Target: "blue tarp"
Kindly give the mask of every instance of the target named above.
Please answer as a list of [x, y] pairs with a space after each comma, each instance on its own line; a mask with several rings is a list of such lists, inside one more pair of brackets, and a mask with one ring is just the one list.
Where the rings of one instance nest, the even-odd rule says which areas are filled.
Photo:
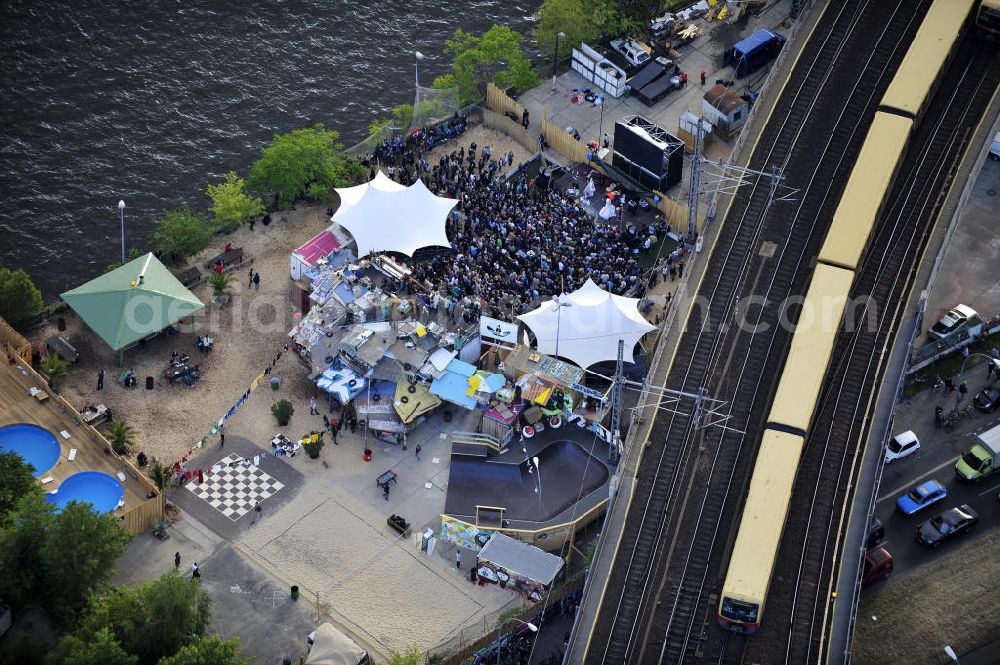
[[451, 360], [443, 373], [431, 383], [429, 392], [448, 402], [470, 409], [474, 409], [479, 405], [475, 397], [467, 394], [469, 387], [468, 378], [477, 372], [474, 366], [459, 360]]
[[768, 30], [762, 28], [757, 30], [750, 36], [742, 40], [732, 47], [733, 50], [743, 54], [747, 54], [779, 36]]

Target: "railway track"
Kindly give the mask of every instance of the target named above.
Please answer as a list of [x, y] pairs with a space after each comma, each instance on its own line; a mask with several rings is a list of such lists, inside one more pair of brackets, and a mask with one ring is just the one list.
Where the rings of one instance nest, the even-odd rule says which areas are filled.
[[[750, 161], [753, 168], [767, 168], [780, 163], [788, 175], [788, 184], [802, 189], [795, 209], [769, 207], [767, 186], [756, 186], [738, 196], [722, 229], [699, 294], [709, 302], [706, 310], [692, 312], [693, 323], [683, 335], [666, 385], [693, 393], [703, 386], [714, 398], [730, 400], [728, 428], [696, 429], [690, 414], [660, 414], [637, 475], [637, 486], [586, 660], [590, 663], [691, 662], [735, 662], [714, 627], [715, 597], [706, 593], [717, 586], [744, 487], [748, 479], [762, 422], [791, 334], [776, 324], [788, 313], [782, 305], [789, 295], [803, 292], [807, 278], [805, 261], [815, 253], [879, 99], [921, 16], [911, 3], [855, 0], [828, 9], [803, 53]], [[769, 328], [752, 334], [741, 323]], [[839, 111], [831, 124], [831, 108]]]
[[850, 499], [848, 492], [857, 471], [855, 461], [868, 430], [867, 414], [884, 369], [883, 357], [891, 343], [921, 255], [968, 138], [1000, 82], [1000, 70], [993, 52], [968, 36], [959, 47], [933, 102], [916, 130], [876, 228], [852, 291], [856, 303], [865, 299], [855, 310], [856, 329], [840, 332], [814, 426], [804, 452], [789, 515], [768, 600], [768, 617], [758, 639], [747, 650], [753, 663], [793, 663], [822, 662], [825, 658], [830, 594], [836, 554], [844, 526], [840, 506]]

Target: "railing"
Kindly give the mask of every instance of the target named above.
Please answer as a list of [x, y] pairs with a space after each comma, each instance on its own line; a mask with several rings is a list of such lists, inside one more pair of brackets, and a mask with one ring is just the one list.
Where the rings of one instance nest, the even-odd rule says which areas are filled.
[[483, 111], [483, 118], [484, 124], [487, 128], [507, 134], [512, 138], [522, 147], [531, 154], [537, 152], [539, 148], [537, 138], [520, 124], [512, 119], [489, 109]]
[[943, 357], [957, 352], [977, 342], [984, 336], [992, 335], [1000, 331], [1000, 313], [996, 313], [985, 321], [957, 332], [943, 339], [927, 344], [920, 348], [913, 351], [910, 357], [910, 364], [907, 373], [911, 374], [932, 364]]
[[25, 362], [30, 364], [32, 347], [30, 343], [22, 336], [8, 323], [4, 319], [0, 318], [0, 343], [4, 350], [4, 355], [12, 357], [19, 357]]
[[459, 443], [473, 445], [481, 445], [489, 448], [494, 451], [499, 452], [501, 448], [501, 444], [499, 440], [488, 434], [476, 432], [461, 432], [457, 431], [452, 433], [451, 438], [454, 443]]

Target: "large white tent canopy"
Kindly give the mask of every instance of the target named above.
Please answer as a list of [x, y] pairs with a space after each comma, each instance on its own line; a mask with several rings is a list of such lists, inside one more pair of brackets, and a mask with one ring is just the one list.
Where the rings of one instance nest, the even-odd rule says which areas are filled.
[[624, 358], [625, 362], [634, 362], [632, 349], [643, 335], [655, 329], [638, 311], [638, 299], [615, 295], [603, 290], [590, 279], [579, 289], [544, 303], [537, 308], [518, 317], [536, 337], [538, 352], [563, 357], [584, 368], [601, 361], [616, 359], [619, 339], [625, 342]]
[[457, 200], [436, 196], [419, 180], [407, 187], [398, 184], [379, 172], [369, 184], [353, 187], [336, 189], [343, 202], [332, 220], [352, 235], [357, 245], [358, 258], [374, 253], [390, 251], [411, 256], [419, 248], [430, 246], [451, 247], [446, 232], [446, 220]]

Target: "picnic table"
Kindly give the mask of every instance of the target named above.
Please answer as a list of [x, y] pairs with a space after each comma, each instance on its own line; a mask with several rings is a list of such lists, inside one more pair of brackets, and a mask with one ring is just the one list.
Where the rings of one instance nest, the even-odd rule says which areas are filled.
[[89, 405], [80, 413], [81, 417], [86, 424], [94, 425], [96, 423], [102, 422], [107, 419], [107, 407], [103, 404], [98, 404], [97, 406]]
[[239, 265], [243, 262], [243, 247], [237, 247], [215, 256], [205, 262], [204, 266], [206, 270], [213, 270], [217, 264], [221, 263], [223, 267], [223, 272], [227, 271]]
[[396, 472], [390, 469], [386, 471], [376, 478], [376, 483], [378, 487], [383, 488], [387, 486], [391, 482], [397, 482], [397, 476]]

